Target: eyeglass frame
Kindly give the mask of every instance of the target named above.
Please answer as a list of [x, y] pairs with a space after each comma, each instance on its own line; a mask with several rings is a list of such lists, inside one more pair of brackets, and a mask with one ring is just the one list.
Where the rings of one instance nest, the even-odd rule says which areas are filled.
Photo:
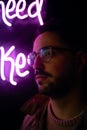
[[[42, 62], [43, 62], [47, 63], [51, 60], [53, 51], [51, 50], [55, 49], [53, 50], [65, 51], [69, 51], [74, 53], [78, 50], [74, 48], [65, 48], [52, 46], [47, 46], [42, 48], [41, 49], [40, 47], [39, 52], [35, 53], [37, 52], [31, 52], [29, 53], [27, 58], [28, 62], [29, 65], [32, 66], [33, 66], [35, 59], [37, 56], [38, 54], [40, 58]], [[50, 49], [50, 54], [52, 54], [48, 56], [50, 56], [48, 60], [45, 59], [44, 61], [43, 56], [41, 58], [40, 52], [44, 49]], [[33, 61], [31, 64], [29, 60], [30, 60], [32, 59], [30, 58], [33, 53], [34, 54], [33, 57], [34, 55], [33, 59], [32, 57]]]

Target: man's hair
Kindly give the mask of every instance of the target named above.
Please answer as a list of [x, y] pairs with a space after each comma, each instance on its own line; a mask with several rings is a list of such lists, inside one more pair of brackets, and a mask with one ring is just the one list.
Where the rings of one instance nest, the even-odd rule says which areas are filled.
[[37, 35], [36, 36], [47, 31], [49, 31], [56, 32], [60, 37], [61, 42], [65, 43], [66, 44], [67, 44], [74, 49], [77, 49], [87, 51], [87, 46], [86, 48], [87, 40], [87, 36], [85, 31], [86, 27], [86, 25], [84, 25], [79, 21], [62, 19], [62, 20], [57, 19], [53, 18], [44, 22], [44, 25], [39, 27], [36, 32], [37, 32]]

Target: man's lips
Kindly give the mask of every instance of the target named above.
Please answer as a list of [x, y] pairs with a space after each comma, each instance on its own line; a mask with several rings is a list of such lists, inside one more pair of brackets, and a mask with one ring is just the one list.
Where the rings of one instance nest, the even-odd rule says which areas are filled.
[[44, 75], [36, 75], [35, 78], [35, 80], [43, 80], [47, 79], [48, 76]]

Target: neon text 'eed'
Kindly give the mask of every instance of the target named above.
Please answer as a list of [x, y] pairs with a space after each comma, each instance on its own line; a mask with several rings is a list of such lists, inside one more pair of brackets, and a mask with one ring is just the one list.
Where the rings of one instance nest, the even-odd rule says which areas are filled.
[[[6, 75], [6, 71], [5, 73], [6, 69], [8, 69], [8, 65], [5, 66], [5, 64], [10, 63], [10, 73], [8, 73], [9, 81], [12, 85], [17, 85], [17, 83], [14, 79], [14, 76], [15, 72], [17, 76], [18, 75], [20, 77], [24, 77], [28, 75], [29, 74], [29, 70], [25, 68], [27, 67], [26, 66], [27, 62], [26, 57], [24, 53], [18, 53], [15, 59], [13, 56], [12, 58], [11, 54], [15, 52], [15, 46], [11, 46], [6, 52], [3, 46], [1, 46], [0, 49], [0, 60], [1, 58], [0, 63], [0, 76], [2, 80], [7, 80], [6, 77], [7, 79]], [[25, 69], [22, 71], [20, 70]]]
[[[28, 17], [33, 18], [38, 17], [38, 18], [40, 25], [43, 25], [43, 20], [41, 15], [41, 11], [43, 3], [43, 0], [36, 0], [31, 3], [28, 7], [27, 9], [27, 13], [26, 14], [22, 13], [26, 10], [26, 1], [24, 0], [19, 0], [16, 4], [16, 1], [14, 0], [9, 0], [6, 5], [5, 7], [5, 3], [2, 1], [0, 1], [1, 10], [2, 14], [2, 19], [4, 23], [8, 26], [12, 26], [11, 22], [8, 21], [11, 19], [13, 19], [17, 17], [17, 18], [22, 20], [27, 18]], [[32, 11], [35, 6], [36, 10], [33, 14]]]

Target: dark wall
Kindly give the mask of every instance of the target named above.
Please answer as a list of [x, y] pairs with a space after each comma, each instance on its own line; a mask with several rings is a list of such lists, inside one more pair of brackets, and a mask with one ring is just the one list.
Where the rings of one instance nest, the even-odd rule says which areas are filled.
[[[37, 93], [37, 88], [34, 79], [33, 70], [29, 68], [30, 74], [27, 76], [23, 78], [19, 78], [19, 80], [17, 86], [14, 86], [9, 83], [10, 82], [4, 81], [2, 83], [1, 77], [0, 80], [0, 123], [0, 130], [7, 130], [5, 129], [12, 130], [19, 130], [21, 123], [23, 119], [24, 115], [25, 114], [21, 113], [20, 108], [26, 100], [27, 100], [36, 93]], [[37, 27], [36, 24], [32, 23], [24, 24], [16, 23], [18, 24], [11, 26], [13, 27], [8, 27], [3, 24], [0, 23], [0, 46], [5, 46], [10, 47], [11, 45], [15, 45], [16, 49], [17, 49], [21, 52], [25, 52], [25, 54], [27, 54], [32, 50], [33, 40], [33, 36], [35, 31]]]

